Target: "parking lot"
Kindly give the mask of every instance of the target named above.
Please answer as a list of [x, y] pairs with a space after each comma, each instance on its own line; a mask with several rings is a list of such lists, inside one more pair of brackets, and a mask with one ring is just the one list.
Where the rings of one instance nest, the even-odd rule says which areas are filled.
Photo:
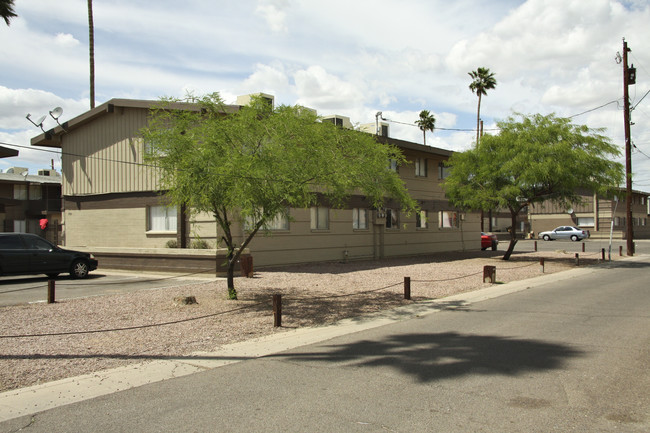
[[[89, 273], [88, 278], [81, 280], [72, 279], [67, 275], [61, 275], [55, 279], [55, 299], [60, 300], [93, 296], [125, 293], [135, 291], [193, 284], [198, 280], [206, 281], [215, 280], [214, 276], [207, 274], [149, 274], [112, 270], [99, 270]], [[46, 302], [48, 295], [48, 278], [44, 276], [29, 276], [0, 277], [0, 306], [14, 305], [37, 302]], [[609, 239], [589, 239], [577, 242], [566, 240], [546, 241], [539, 240], [519, 240], [514, 252], [530, 252], [535, 250], [535, 242], [539, 251], [551, 251], [562, 250], [568, 253], [576, 253], [587, 256], [592, 255], [600, 255], [604, 247], [606, 259], [609, 253]], [[626, 255], [626, 240], [613, 240], [611, 250], [612, 257], [618, 256], [622, 246], [622, 254]], [[650, 240], [635, 240], [636, 254], [650, 254]], [[506, 251], [509, 241], [501, 237], [498, 247], [498, 251]]]
[[[117, 271], [98, 270], [90, 273], [86, 279], [80, 280], [73, 279], [66, 275], [61, 275], [55, 279], [55, 290], [56, 300], [125, 293], [135, 291], [193, 284], [200, 280], [207, 281], [214, 280], [216, 277], [205, 274], [198, 275], [192, 274], [148, 274]], [[39, 275], [33, 276], [22, 276], [0, 277], [0, 306], [14, 305], [37, 302], [46, 302], [48, 297], [48, 277]]]

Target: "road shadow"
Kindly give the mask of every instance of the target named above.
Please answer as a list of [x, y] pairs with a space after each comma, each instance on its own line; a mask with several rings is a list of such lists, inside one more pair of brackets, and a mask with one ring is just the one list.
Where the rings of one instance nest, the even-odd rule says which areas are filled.
[[[348, 344], [320, 346], [317, 351], [289, 352], [267, 355], [262, 358], [289, 361], [295, 363], [317, 363], [340, 367], [369, 368], [389, 368], [423, 383], [474, 375], [493, 375], [518, 376], [529, 373], [563, 368], [569, 359], [584, 356], [585, 352], [561, 344], [527, 339], [521, 339], [498, 336], [465, 334], [448, 332], [444, 333], [415, 333], [394, 335], [378, 341], [364, 340]], [[169, 360], [188, 361], [241, 361], [258, 358], [254, 356], [225, 356], [206, 354], [180, 355], [99, 353], [95, 354], [47, 354], [35, 353], [27, 355], [16, 355], [0, 354], [0, 360], [28, 360], [49, 359], [64, 360], [87, 359], [119, 359], [137, 361]]]
[[584, 352], [561, 344], [525, 339], [520, 339], [497, 336], [464, 334], [453, 332], [445, 333], [418, 333], [394, 335], [378, 341], [364, 340], [349, 344], [324, 346], [322, 350], [276, 354], [268, 357], [294, 362], [330, 364], [334, 365], [371, 368], [390, 368], [423, 383], [471, 375], [494, 375], [517, 376], [528, 373], [562, 368], [569, 359], [584, 356]]

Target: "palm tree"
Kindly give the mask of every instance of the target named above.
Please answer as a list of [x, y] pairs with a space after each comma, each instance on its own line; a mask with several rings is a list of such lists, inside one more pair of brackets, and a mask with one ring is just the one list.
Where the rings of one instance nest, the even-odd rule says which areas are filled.
[[88, 11], [89, 33], [89, 47], [90, 69], [90, 107], [91, 109], [95, 107], [95, 79], [94, 56], [94, 28], [93, 19], [92, 4], [92, 0], [88, 0]]
[[424, 139], [424, 145], [426, 145], [426, 130], [433, 132], [435, 128], [435, 124], [436, 120], [434, 115], [427, 110], [422, 110], [419, 114], [419, 119], [415, 123], [423, 133]]
[[473, 80], [469, 86], [470, 90], [478, 96], [477, 123], [477, 131], [476, 146], [478, 147], [479, 140], [480, 118], [480, 113], [481, 99], [482, 95], [487, 95], [487, 90], [494, 89], [497, 83], [493, 73], [487, 68], [480, 67], [476, 70], [468, 73]]
[[0, 0], [0, 15], [4, 20], [8, 27], [11, 19], [17, 17], [17, 15], [14, 10], [14, 0]]

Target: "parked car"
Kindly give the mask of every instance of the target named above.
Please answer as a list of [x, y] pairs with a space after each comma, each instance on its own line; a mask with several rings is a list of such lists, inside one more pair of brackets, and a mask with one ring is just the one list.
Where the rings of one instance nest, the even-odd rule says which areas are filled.
[[589, 237], [589, 232], [580, 229], [572, 226], [561, 226], [549, 231], [540, 232], [538, 236], [542, 239], [546, 241], [560, 239], [570, 239], [573, 241], [577, 241], [585, 239]]
[[0, 233], [0, 275], [12, 275], [45, 274], [52, 278], [62, 273], [69, 273], [74, 278], [85, 278], [89, 272], [97, 269], [98, 262], [92, 254], [76, 251], [62, 249], [37, 235], [24, 233]]
[[497, 236], [494, 234], [487, 234], [483, 232], [481, 234], [481, 248], [482, 250], [486, 250], [487, 248], [491, 248], [493, 252], [494, 251], [496, 250], [499, 242]]

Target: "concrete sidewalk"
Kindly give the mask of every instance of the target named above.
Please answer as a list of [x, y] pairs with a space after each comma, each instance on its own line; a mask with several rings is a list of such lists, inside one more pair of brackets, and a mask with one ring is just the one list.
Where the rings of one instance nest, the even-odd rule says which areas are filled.
[[574, 278], [591, 273], [604, 271], [603, 267], [575, 268], [577, 269], [536, 277], [531, 279], [491, 286], [487, 288], [431, 301], [421, 302], [359, 318], [347, 319], [328, 326], [294, 329], [255, 339], [224, 346], [215, 351], [194, 353], [185, 357], [163, 359], [116, 368], [10, 391], [0, 394], [0, 422], [23, 416], [30, 415], [53, 408], [160, 381], [166, 380], [246, 360], [270, 355], [302, 346], [320, 342], [339, 336], [378, 327], [447, 309], [463, 307], [478, 302], [558, 281]]

